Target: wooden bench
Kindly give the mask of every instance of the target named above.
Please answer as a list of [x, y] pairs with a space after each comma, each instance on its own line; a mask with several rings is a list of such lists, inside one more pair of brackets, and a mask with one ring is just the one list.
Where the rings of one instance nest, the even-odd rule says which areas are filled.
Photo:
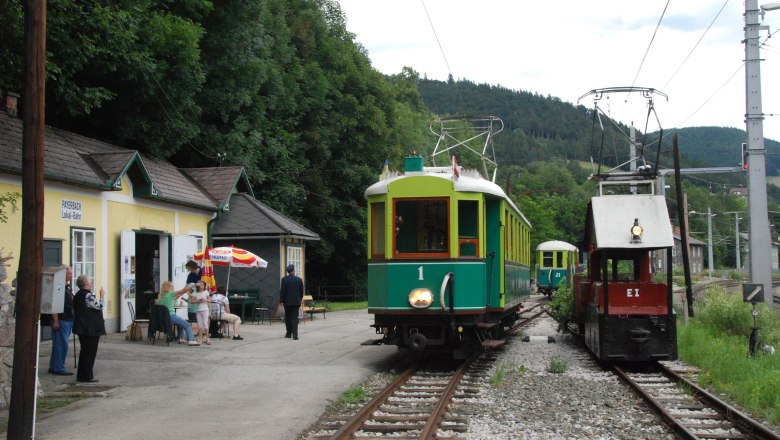
[[305, 295], [302, 299], [302, 312], [309, 315], [312, 320], [315, 313], [322, 313], [324, 320], [325, 318], [325, 312], [327, 311], [326, 304], [323, 302], [315, 301], [311, 295]]

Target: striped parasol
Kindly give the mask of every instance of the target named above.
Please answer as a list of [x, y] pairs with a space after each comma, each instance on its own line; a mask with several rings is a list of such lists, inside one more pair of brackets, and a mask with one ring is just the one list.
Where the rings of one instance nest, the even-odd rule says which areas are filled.
[[[194, 259], [197, 261], [203, 261], [203, 274], [201, 278], [205, 280], [205, 268], [207, 260], [210, 265], [228, 266], [228, 274], [226, 284], [229, 288], [230, 270], [233, 267], [247, 267], [266, 268], [268, 264], [265, 260], [251, 252], [243, 249], [232, 246], [223, 247], [208, 248], [201, 252], [195, 254]], [[212, 276], [213, 281], [213, 268], [210, 268]]]
[[201, 279], [206, 285], [206, 291], [213, 293], [217, 291], [213, 268], [212, 261], [209, 256], [210, 254], [210, 250], [208, 247], [203, 253], [205, 256], [205, 258], [202, 257]]
[[204, 260], [204, 255], [210, 260], [213, 265], [236, 267], [253, 267], [266, 268], [268, 264], [265, 260], [249, 251], [239, 248], [231, 246], [222, 247], [208, 248], [201, 252], [195, 254], [194, 259], [198, 261]]

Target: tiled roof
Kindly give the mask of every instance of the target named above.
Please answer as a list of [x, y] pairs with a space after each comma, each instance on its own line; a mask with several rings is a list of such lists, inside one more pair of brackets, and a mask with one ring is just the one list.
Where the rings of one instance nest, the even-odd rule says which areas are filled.
[[[180, 170], [166, 161], [143, 156], [137, 152], [52, 127], [46, 127], [45, 142], [45, 178], [103, 190], [117, 189], [114, 184], [131, 169], [138, 169], [130, 176], [136, 191], [136, 196], [145, 197], [216, 211], [223, 206], [239, 181], [245, 190], [252, 192], [242, 167], [213, 168]], [[22, 174], [22, 120], [0, 112], [0, 169], [14, 174]], [[226, 179], [220, 179], [219, 175], [227, 175]]]
[[179, 170], [186, 174], [208, 192], [212, 198], [216, 200], [218, 205], [221, 207], [228, 202], [231, 194], [237, 187], [250, 194], [253, 195], [242, 167], [213, 167], [211, 168], [187, 168]]
[[87, 156], [96, 163], [96, 164], [107, 176], [110, 182], [116, 182], [126, 172], [128, 167], [131, 163], [138, 155], [137, 151], [125, 150], [126, 151], [103, 153], [94, 153]]
[[245, 193], [232, 194], [230, 205], [230, 209], [220, 216], [214, 225], [213, 232], [214, 236], [286, 236], [302, 238], [308, 240], [320, 240], [319, 235], [302, 226]]

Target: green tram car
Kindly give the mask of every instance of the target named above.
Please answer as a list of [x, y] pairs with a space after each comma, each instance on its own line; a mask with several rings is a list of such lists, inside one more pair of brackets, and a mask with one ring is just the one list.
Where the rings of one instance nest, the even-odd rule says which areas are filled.
[[499, 186], [481, 177], [478, 172], [457, 167], [423, 167], [423, 157], [413, 156], [405, 158], [405, 173], [385, 176], [365, 191], [368, 204], [368, 312], [375, 316], [374, 326], [383, 343], [418, 352], [429, 351], [451, 352], [455, 358], [462, 358], [481, 347], [497, 346], [505, 329], [515, 321], [522, 301], [530, 296], [531, 280], [530, 223]]
[[578, 248], [573, 245], [563, 241], [554, 240], [543, 242], [536, 247], [537, 257], [536, 286], [539, 293], [549, 296], [560, 287], [565, 286], [571, 286], [571, 278], [574, 274], [579, 264]]

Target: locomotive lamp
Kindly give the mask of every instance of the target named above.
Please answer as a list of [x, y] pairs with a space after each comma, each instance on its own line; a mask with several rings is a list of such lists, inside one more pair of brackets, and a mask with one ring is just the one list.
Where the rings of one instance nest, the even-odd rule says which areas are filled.
[[409, 295], [408, 301], [410, 305], [414, 308], [421, 309], [428, 308], [432, 304], [433, 296], [431, 291], [427, 289], [423, 288], [417, 288], [412, 291]]
[[635, 219], [634, 224], [631, 228], [631, 232], [632, 236], [631, 241], [633, 243], [641, 243], [641, 236], [643, 233], [643, 229], [639, 223], [638, 219]]

